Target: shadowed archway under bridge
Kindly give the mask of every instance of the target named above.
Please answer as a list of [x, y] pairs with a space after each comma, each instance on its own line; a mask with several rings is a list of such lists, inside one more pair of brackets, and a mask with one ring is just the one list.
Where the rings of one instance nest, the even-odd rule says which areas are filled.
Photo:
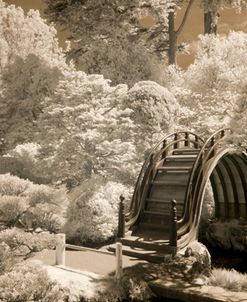
[[203, 201], [207, 184], [210, 180], [213, 191], [215, 206], [215, 217], [222, 219], [247, 219], [247, 156], [244, 152], [240, 154], [228, 146], [226, 138], [230, 132], [227, 128], [216, 132], [205, 141], [197, 135], [189, 131], [177, 132], [167, 136], [153, 148], [142, 166], [136, 185], [128, 213], [119, 211], [119, 239], [123, 245], [123, 253], [155, 262], [163, 261], [164, 254], [174, 253], [178, 250], [185, 248], [192, 241], [197, 239]]

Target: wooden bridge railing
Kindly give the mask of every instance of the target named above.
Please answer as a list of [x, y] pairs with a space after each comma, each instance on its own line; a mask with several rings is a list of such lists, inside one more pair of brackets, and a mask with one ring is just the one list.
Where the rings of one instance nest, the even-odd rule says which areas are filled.
[[130, 227], [135, 223], [138, 217], [144, 206], [145, 199], [147, 195], [149, 183], [153, 180], [158, 166], [162, 165], [166, 157], [171, 154], [174, 149], [178, 149], [184, 147], [191, 147], [197, 149], [203, 147], [204, 141], [199, 136], [191, 132], [187, 131], [181, 131], [169, 135], [162, 139], [150, 152], [143, 165], [138, 177], [131, 203], [129, 211], [126, 215], [126, 226]]
[[185, 199], [185, 205], [183, 214], [182, 218], [178, 222], [178, 228], [179, 226], [178, 236], [182, 236], [190, 231], [196, 231], [195, 229], [193, 230], [193, 226], [196, 226], [199, 220], [200, 201], [202, 196], [202, 193], [206, 184], [205, 181], [205, 168], [208, 162], [215, 154], [217, 148], [224, 138], [231, 130], [227, 128], [226, 129], [222, 129], [214, 133], [205, 143], [201, 149], [198, 155], [192, 168], [187, 186], [186, 194]]

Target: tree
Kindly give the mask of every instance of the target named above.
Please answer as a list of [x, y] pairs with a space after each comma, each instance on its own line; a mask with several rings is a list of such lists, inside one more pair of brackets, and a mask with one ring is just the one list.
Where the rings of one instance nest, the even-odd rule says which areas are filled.
[[216, 34], [217, 32], [217, 26], [219, 15], [220, 17], [219, 11], [224, 8], [227, 7], [231, 6], [237, 10], [240, 11], [247, 8], [247, 2], [244, 0], [220, 0], [222, 1], [214, 0], [200, 0], [200, 4], [204, 11], [204, 34]]
[[[195, 0], [160, 0], [144, 1], [138, 0], [132, 1], [128, 0], [122, 1], [79, 1], [43, 0], [47, 5], [46, 15], [53, 21], [63, 27], [69, 29], [73, 42], [73, 48], [68, 54], [68, 58], [73, 58], [76, 62], [78, 67], [88, 73], [99, 73], [112, 80], [114, 84], [121, 83], [126, 83], [132, 86], [135, 82], [147, 79], [154, 80], [160, 84], [160, 79], [161, 69], [156, 67], [159, 65], [164, 67], [167, 63], [168, 56], [168, 64], [176, 64], [176, 52], [184, 47], [177, 45], [177, 40], [179, 35], [183, 29], [194, 1]], [[216, 33], [219, 10], [230, 5], [239, 10], [247, 7], [246, 0], [200, 0], [199, 4], [204, 11], [204, 34]], [[186, 6], [182, 20], [176, 30], [175, 26], [175, 22], [177, 10]]]
[[[50, 50], [43, 58], [38, 52], [34, 46], [26, 47], [26, 51], [22, 56], [17, 54], [11, 60], [7, 60], [1, 72], [1, 83], [2, 91], [0, 104], [6, 109], [0, 117], [8, 122], [8, 130], [4, 134], [6, 146], [4, 158], [16, 159], [23, 164], [23, 171], [27, 170], [39, 180], [46, 179], [50, 184], [58, 186], [64, 183], [71, 189], [91, 179], [95, 180], [95, 185], [90, 185], [89, 190], [98, 199], [97, 190], [101, 194], [107, 184], [103, 181], [103, 189], [100, 189], [102, 177], [111, 183], [112, 200], [119, 200], [119, 187], [124, 186], [124, 191], [132, 188], [146, 152], [162, 137], [172, 129], [178, 113], [178, 104], [172, 93], [165, 88], [151, 81], [145, 81], [137, 83], [130, 89], [125, 85], [112, 86], [102, 75], [88, 75], [81, 71], [76, 71], [73, 66], [58, 60], [60, 52], [53, 43]], [[32, 197], [24, 190], [22, 195], [6, 196], [2, 197], [2, 210], [3, 214], [9, 211], [14, 215], [4, 215], [12, 218], [8, 223], [11, 227], [21, 222], [26, 224], [24, 217], [29, 218], [34, 223], [33, 227], [40, 226], [56, 232], [56, 214], [59, 210], [57, 206], [52, 204], [49, 194], [43, 194], [44, 198], [34, 202], [33, 196], [42, 195], [40, 191], [46, 191], [44, 186], [35, 187]], [[13, 6], [9, 7], [3, 5], [2, 10], [3, 15], [7, 14], [12, 17], [8, 31], [15, 31], [16, 22], [15, 18], [20, 12], [23, 28], [31, 20], [20, 10]], [[35, 25], [22, 33], [27, 44], [30, 36], [31, 43], [36, 43], [32, 38]], [[89, 207], [90, 198], [86, 196], [83, 200], [85, 208]], [[45, 45], [45, 34], [40, 41]], [[2, 41], [7, 40], [2, 32]], [[16, 180], [11, 179], [10, 183], [14, 184]], [[49, 221], [55, 223], [49, 226]]]
[[139, 0], [94, 1], [57, 1], [43, 0], [47, 5], [46, 14], [50, 20], [63, 27], [69, 29], [73, 43], [73, 49], [68, 53], [68, 57], [74, 59], [79, 67], [81, 69], [87, 73], [99, 73], [112, 80], [113, 84], [123, 83], [127, 83], [131, 86], [136, 82], [143, 80], [154, 80], [158, 81], [159, 75], [159, 65], [164, 65], [163, 59], [166, 51], [165, 50], [167, 37], [166, 22], [167, 9], [161, 10], [161, 1], [166, 8], [166, 2], [159, 0], [154, 2]]
[[168, 56], [168, 61], [170, 65], [175, 64], [176, 64], [176, 54], [178, 49], [177, 42], [178, 37], [182, 30], [185, 24], [187, 19], [194, 0], [189, 0], [188, 4], [183, 17], [180, 25], [179, 25], [177, 30], [175, 30], [175, 22], [176, 8], [175, 10], [176, 2], [179, 4], [184, 1], [176, 1], [169, 7], [168, 22], [169, 43]]
[[231, 126], [234, 130], [232, 140], [236, 145], [240, 144], [244, 146], [246, 141], [245, 124], [246, 83], [247, 61], [247, 34], [242, 32], [231, 32], [228, 36], [224, 37], [216, 35], [212, 35], [200, 36], [199, 48], [194, 63], [189, 66], [188, 70], [184, 71], [170, 68], [169, 76], [163, 80], [168, 89], [173, 92], [183, 109], [180, 119], [180, 126], [183, 130], [186, 127], [202, 135], [207, 136], [218, 129]]
[[[0, 87], [1, 91], [0, 98], [0, 107], [1, 113], [0, 120], [1, 124], [0, 137], [4, 138], [7, 133], [12, 132], [24, 123], [28, 123], [29, 128], [34, 127], [35, 121], [42, 110], [42, 101], [51, 94], [57, 84], [60, 77], [62, 77], [62, 73], [68, 66], [65, 62], [64, 55], [58, 45], [55, 28], [46, 24], [37, 11], [31, 10], [25, 15], [22, 9], [13, 6], [9, 6], [0, 0]], [[19, 141], [26, 139], [19, 137]], [[8, 148], [8, 143], [6, 142], [6, 148]]]

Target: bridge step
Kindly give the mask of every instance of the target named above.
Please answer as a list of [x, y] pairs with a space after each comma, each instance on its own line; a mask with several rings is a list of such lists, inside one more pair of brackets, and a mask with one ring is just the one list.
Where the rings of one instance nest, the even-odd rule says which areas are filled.
[[148, 198], [155, 199], [159, 199], [161, 200], [165, 198], [167, 200], [183, 200], [185, 196], [186, 187], [182, 186], [176, 186], [178, 187], [172, 186], [168, 186], [152, 185]]
[[[127, 256], [132, 257], [139, 259], [148, 261], [154, 263], [160, 263], [164, 262], [164, 254], [161, 254], [154, 250], [145, 250], [141, 248], [133, 248], [124, 245], [122, 249], [122, 253]], [[116, 249], [114, 244], [107, 249], [110, 250], [108, 251], [115, 252]], [[169, 251], [169, 253], [173, 253], [171, 252]]]
[[157, 211], [157, 209], [152, 210], [154, 211], [146, 210], [144, 210], [141, 216], [141, 222], [153, 224], [158, 224], [163, 226], [168, 224], [169, 226], [170, 217], [170, 213], [164, 209], [161, 210], [163, 211]]
[[[171, 213], [171, 203], [158, 202], [148, 202], [146, 206], [146, 210], [143, 212], [145, 216], [150, 215], [157, 215], [156, 218], [157, 219], [158, 219], [158, 215], [163, 215], [163, 220], [166, 219], [166, 221], [169, 221]], [[177, 215], [180, 216], [182, 215], [183, 207], [183, 203], [178, 203], [176, 206], [177, 211]], [[161, 217], [160, 219], [162, 219]]]
[[185, 154], [179, 155], [181, 154], [175, 154], [168, 156], [164, 159], [166, 159], [166, 161], [171, 161], [169, 160], [176, 161], [194, 161], [197, 156], [197, 154], [190, 154], [191, 153], [184, 155]]
[[155, 180], [160, 181], [175, 182], [181, 184], [187, 184], [188, 179], [189, 175], [186, 170], [186, 173], [183, 172], [179, 173], [167, 173], [167, 171], [159, 170], [158, 169], [156, 176], [155, 175]]
[[[153, 199], [149, 198], [145, 201], [147, 202], [146, 207], [145, 209], [148, 210], [153, 211], [149, 208], [151, 207], [155, 207], [155, 206], [159, 207], [159, 208], [164, 210], [165, 213], [166, 211], [171, 209], [171, 200], [157, 199]], [[181, 200], [176, 200], [176, 206], [179, 210], [179, 208], [183, 208], [184, 204], [185, 203]]]
[[169, 230], [169, 223], [164, 224], [160, 223], [156, 223], [152, 222], [151, 223], [147, 222], [143, 222], [141, 221], [138, 226], [139, 229], [149, 231], [147, 230], [152, 230], [161, 231], [165, 234], [168, 234]]
[[178, 149], [174, 149], [173, 152], [174, 155], [198, 155], [200, 151], [200, 149], [194, 149], [184, 148], [180, 148]]
[[165, 242], [160, 240], [160, 242], [153, 241], [149, 241], [139, 240], [141, 238], [134, 236], [133, 237], [121, 238], [120, 241], [123, 245], [128, 246], [132, 248], [138, 248], [150, 251], [154, 251], [158, 252], [167, 253], [170, 251], [169, 241], [167, 239]]
[[176, 180], [171, 181], [165, 180], [156, 180], [150, 183], [153, 185], [164, 186], [174, 186], [183, 187], [185, 186], [186, 188], [187, 184], [188, 183], [182, 183]]
[[191, 169], [191, 166], [175, 166], [177, 167], [171, 166], [161, 166], [163, 167], [159, 167], [158, 166], [157, 171], [166, 171], [168, 173], [189, 173]]

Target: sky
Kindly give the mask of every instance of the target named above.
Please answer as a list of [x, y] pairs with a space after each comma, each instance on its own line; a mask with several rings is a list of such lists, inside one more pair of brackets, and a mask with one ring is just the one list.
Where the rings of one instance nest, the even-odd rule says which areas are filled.
[[[196, 0], [193, 6], [186, 24], [180, 36], [179, 41], [187, 43], [190, 42], [191, 44], [191, 55], [182, 55], [178, 56], [178, 63], [182, 68], [186, 68], [189, 64], [193, 62], [194, 54], [193, 54], [196, 48], [196, 44], [197, 38], [199, 34], [203, 33], [203, 13], [201, 9], [196, 5], [197, 0]], [[247, 10], [241, 14], [237, 14], [234, 10], [230, 9], [226, 9], [221, 11], [220, 12], [220, 17], [218, 27], [218, 33], [222, 34], [226, 34], [232, 30], [239, 30], [247, 32]], [[22, 7], [26, 12], [30, 9], [40, 9], [41, 15], [44, 8], [43, 0], [3, 0], [9, 4], [14, 4]], [[61, 47], [65, 46], [64, 42], [67, 36], [68, 36], [68, 32], [63, 32], [58, 29], [58, 35]], [[178, 23], [183, 14], [183, 11], [180, 11], [176, 19]]]

